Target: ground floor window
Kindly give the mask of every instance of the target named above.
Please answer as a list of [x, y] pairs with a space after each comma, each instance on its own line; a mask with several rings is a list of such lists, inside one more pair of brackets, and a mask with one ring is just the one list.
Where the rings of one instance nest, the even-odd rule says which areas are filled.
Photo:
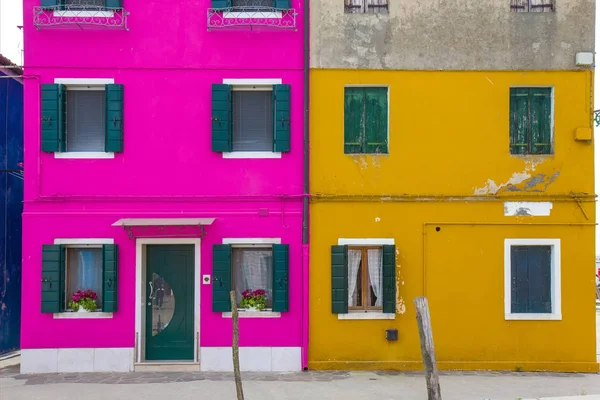
[[272, 308], [273, 290], [273, 252], [271, 246], [267, 247], [233, 247], [232, 252], [233, 258], [232, 262], [233, 284], [236, 294], [238, 306], [246, 306], [246, 303], [242, 303], [244, 296], [257, 291], [264, 291], [266, 299], [266, 308]]
[[83, 291], [92, 290], [97, 296], [96, 303], [98, 307], [101, 307], [102, 301], [102, 249], [100, 245], [96, 247], [67, 247], [66, 252], [66, 302], [65, 307], [69, 309], [68, 305], [74, 294], [79, 290]]
[[348, 301], [349, 309], [362, 310], [381, 310], [383, 305], [383, 288], [382, 271], [383, 261], [382, 246], [377, 247], [349, 247], [348, 252]]

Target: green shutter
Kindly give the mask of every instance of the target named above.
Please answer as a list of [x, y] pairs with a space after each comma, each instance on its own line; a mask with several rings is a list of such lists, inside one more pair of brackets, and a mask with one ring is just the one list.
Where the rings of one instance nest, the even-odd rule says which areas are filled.
[[331, 246], [331, 263], [332, 285], [332, 313], [339, 314], [348, 313], [348, 246]]
[[123, 125], [124, 109], [123, 105], [124, 101], [124, 88], [122, 84], [107, 84], [105, 87], [105, 119], [105, 152], [123, 152]]
[[510, 154], [528, 154], [529, 152], [529, 116], [529, 89], [525, 88], [510, 88]]
[[226, 8], [230, 8], [231, 6], [231, 0], [212, 0], [211, 3], [211, 7], [214, 9]]
[[365, 125], [366, 153], [373, 154], [388, 154], [388, 89], [385, 87], [375, 87], [373, 88], [365, 88]]
[[278, 312], [285, 312], [289, 311], [289, 244], [275, 244], [273, 247], [273, 293], [272, 310]]
[[344, 153], [349, 154], [364, 153], [364, 124], [365, 126], [364, 115], [365, 101], [364, 88], [345, 88], [344, 99]]
[[232, 152], [232, 99], [231, 86], [224, 84], [212, 84], [212, 152]]
[[290, 9], [291, 7], [291, 1], [289, 0], [273, 0], [274, 7], [278, 9]]
[[108, 8], [122, 8], [122, 0], [105, 0], [105, 7]]
[[227, 312], [231, 311], [230, 297], [232, 272], [231, 268], [232, 260], [231, 245], [227, 244], [223, 245], [214, 244], [213, 247], [213, 272], [212, 293], [213, 297], [212, 302], [212, 306], [213, 312]]
[[57, 6], [61, 4], [61, 0], [40, 0], [40, 6], [44, 8], [47, 7], [52, 7]]
[[66, 112], [66, 94], [64, 85], [52, 84], [41, 84], [41, 111], [42, 115], [41, 126], [41, 150], [44, 152], [57, 152], [64, 151], [65, 147], [65, 143], [64, 138], [65, 134]]
[[284, 84], [278, 84], [273, 86], [273, 102], [274, 136], [274, 152], [290, 152], [290, 85]]
[[42, 245], [42, 252], [41, 307], [41, 313], [56, 313], [64, 311], [65, 301], [65, 281], [64, 277], [65, 273], [65, 264], [64, 247], [61, 245]]
[[103, 281], [102, 286], [102, 312], [116, 312], [118, 309], [118, 247], [114, 243], [109, 245], [103, 245], [103, 262], [102, 277]]
[[530, 90], [530, 122], [531, 126], [530, 145], [530, 152], [533, 154], [552, 154], [551, 123], [551, 88], [536, 88]]
[[395, 313], [396, 307], [396, 252], [395, 245], [384, 245], [383, 250], [383, 313]]

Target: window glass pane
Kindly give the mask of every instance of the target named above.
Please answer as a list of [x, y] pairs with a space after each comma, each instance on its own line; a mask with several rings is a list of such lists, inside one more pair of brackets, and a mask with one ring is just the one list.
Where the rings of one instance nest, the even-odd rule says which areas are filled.
[[273, 126], [272, 91], [233, 91], [233, 151], [273, 151]]
[[383, 307], [383, 275], [382, 271], [383, 267], [383, 253], [382, 249], [367, 249], [368, 265], [369, 288], [368, 293], [368, 305], [370, 306]]
[[238, 305], [242, 298], [242, 293], [246, 290], [253, 290], [262, 289], [266, 291], [267, 303], [269, 309], [272, 305], [272, 284], [273, 280], [272, 261], [272, 250], [264, 248], [233, 248], [233, 279]]
[[102, 303], [102, 248], [67, 248], [67, 258], [66, 275], [67, 279], [66, 286], [66, 300], [67, 304], [71, 300], [72, 294], [78, 290], [93, 290], [97, 295], [97, 305], [100, 307]]
[[[105, 0], [64, 0], [64, 4], [67, 5], [82, 6], [76, 8], [84, 8], [87, 6], [96, 8], [99, 7], [104, 7], [105, 3]], [[73, 9], [73, 7], [69, 7], [69, 9]]]
[[67, 93], [67, 121], [66, 132], [67, 140], [66, 147], [68, 152], [104, 151], [105, 143], [105, 107], [104, 103], [105, 95], [104, 91], [79, 91], [69, 90]]
[[362, 306], [362, 284], [361, 280], [362, 272], [362, 250], [356, 249], [348, 249], [348, 307], [355, 307]]

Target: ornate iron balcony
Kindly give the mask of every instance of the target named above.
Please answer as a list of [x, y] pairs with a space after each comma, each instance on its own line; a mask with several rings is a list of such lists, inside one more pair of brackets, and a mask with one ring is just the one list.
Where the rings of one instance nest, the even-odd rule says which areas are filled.
[[38, 30], [44, 28], [69, 28], [76, 27], [80, 29], [108, 28], [109, 29], [121, 29], [128, 30], [127, 23], [127, 16], [130, 14], [123, 8], [110, 8], [102, 6], [74, 4], [65, 4], [56, 6], [34, 7], [34, 25]]
[[225, 8], [209, 8], [207, 14], [207, 26], [208, 30], [241, 27], [248, 27], [259, 26], [278, 29], [292, 29], [296, 30], [296, 18], [297, 14], [295, 9], [281, 9], [273, 7], [248, 5], [249, 6], [235, 6]]

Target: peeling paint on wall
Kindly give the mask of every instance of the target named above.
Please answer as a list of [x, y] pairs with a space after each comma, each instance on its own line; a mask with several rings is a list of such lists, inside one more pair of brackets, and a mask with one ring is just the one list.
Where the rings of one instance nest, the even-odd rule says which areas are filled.
[[524, 170], [520, 172], [514, 172], [512, 176], [505, 182], [498, 184], [493, 179], [488, 179], [486, 183], [483, 187], [474, 189], [474, 195], [493, 195], [498, 194], [504, 191], [509, 192], [542, 192], [546, 191], [550, 184], [554, 182], [559, 175], [561, 171], [555, 171], [551, 174], [543, 173], [532, 175], [532, 172], [536, 170], [536, 166], [541, 162], [534, 159], [527, 162]]
[[553, 206], [552, 202], [504, 202], [504, 216], [550, 216], [551, 210]]

